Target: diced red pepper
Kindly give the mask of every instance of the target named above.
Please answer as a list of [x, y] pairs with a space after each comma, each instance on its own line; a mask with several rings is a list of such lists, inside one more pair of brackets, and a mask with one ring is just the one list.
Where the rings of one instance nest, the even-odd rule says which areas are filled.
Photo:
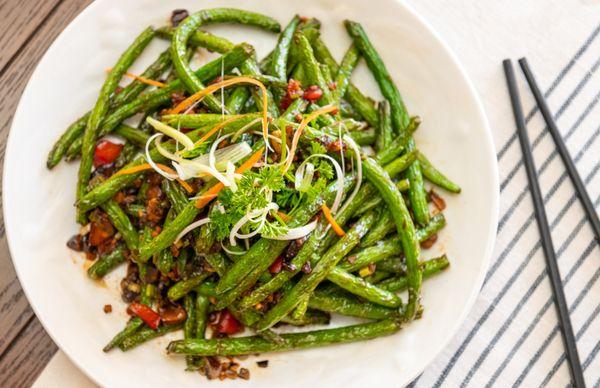
[[303, 97], [304, 99], [309, 101], [314, 102], [320, 99], [323, 94], [323, 92], [319, 86], [315, 85], [310, 85], [304, 92]]
[[129, 311], [140, 318], [147, 325], [154, 330], [156, 330], [161, 322], [161, 318], [159, 314], [153, 310], [149, 306], [140, 303], [134, 302], [129, 307]]
[[283, 264], [283, 260], [281, 256], [280, 256], [273, 262], [269, 268], [270, 273], [275, 274], [281, 272]]
[[228, 310], [224, 310], [220, 312], [219, 321], [216, 326], [217, 332], [221, 334], [225, 334], [229, 335], [237, 333], [243, 330], [243, 326]]
[[102, 165], [109, 164], [115, 161], [121, 152], [124, 144], [119, 144], [113, 143], [107, 140], [102, 140], [97, 143], [94, 153], [94, 158], [93, 163], [96, 168]]
[[283, 110], [287, 109], [292, 102], [303, 95], [303, 91], [300, 83], [294, 79], [290, 79], [288, 82], [286, 93], [282, 98], [280, 102], [280, 108]]

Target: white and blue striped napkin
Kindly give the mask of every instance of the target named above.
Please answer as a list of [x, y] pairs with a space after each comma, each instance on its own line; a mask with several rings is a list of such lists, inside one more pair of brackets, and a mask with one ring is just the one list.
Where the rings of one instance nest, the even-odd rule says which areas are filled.
[[[410, 4], [429, 21], [456, 53], [474, 82], [483, 101], [493, 130], [500, 170], [501, 194], [500, 219], [495, 253], [479, 298], [464, 325], [445, 350], [412, 385], [418, 387], [569, 386], [570, 380], [532, 205], [501, 65], [503, 58], [527, 57], [545, 94], [562, 134], [593, 201], [599, 207], [600, 179], [597, 175], [600, 164], [600, 144], [597, 139], [600, 129], [600, 80], [597, 73], [600, 57], [600, 3], [596, 0], [541, 0], [469, 1], [409, 0]], [[522, 97], [537, 168], [576, 336], [587, 385], [593, 387], [600, 387], [600, 281], [600, 251], [564, 168], [522, 76], [518, 71]], [[59, 352], [36, 382], [37, 387], [55, 386], [58, 377], [63, 387], [94, 386]]]

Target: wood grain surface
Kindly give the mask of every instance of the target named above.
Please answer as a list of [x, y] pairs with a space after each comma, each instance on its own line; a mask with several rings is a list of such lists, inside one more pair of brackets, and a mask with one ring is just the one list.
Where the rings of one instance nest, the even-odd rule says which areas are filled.
[[[35, 67], [52, 42], [76, 15], [77, 16], [92, 0], [0, 0], [0, 169], [3, 165], [6, 140], [19, 99]], [[13, 387], [30, 386], [54, 354], [57, 348], [34, 315], [22, 290], [13, 268], [6, 240], [2, 214], [0, 212], [0, 328], [0, 387]]]

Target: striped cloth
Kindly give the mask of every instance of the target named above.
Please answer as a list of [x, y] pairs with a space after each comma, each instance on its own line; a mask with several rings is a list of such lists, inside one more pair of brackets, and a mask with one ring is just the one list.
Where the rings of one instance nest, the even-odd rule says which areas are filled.
[[[597, 106], [600, 95], [600, 82], [596, 73], [600, 59], [600, 4], [597, 0], [508, 0], [499, 2], [460, 0], [442, 2], [438, 0], [409, 0], [410, 4], [431, 23], [457, 54], [480, 93], [493, 129], [500, 171], [501, 206], [497, 241], [494, 256], [478, 300], [462, 328], [444, 351], [411, 386], [422, 387], [569, 386], [570, 380], [532, 205], [501, 66], [501, 59], [526, 55], [545, 93], [558, 125], [580, 173], [597, 208], [600, 200], [599, 153], [600, 110]], [[519, 72], [520, 88], [535, 159], [576, 336], [588, 386], [600, 388], [600, 281], [600, 251], [570, 182], [532, 97]], [[37, 387], [53, 386], [60, 375], [62, 387], [83, 387], [87, 381], [63, 355], [58, 354], [37, 381]]]

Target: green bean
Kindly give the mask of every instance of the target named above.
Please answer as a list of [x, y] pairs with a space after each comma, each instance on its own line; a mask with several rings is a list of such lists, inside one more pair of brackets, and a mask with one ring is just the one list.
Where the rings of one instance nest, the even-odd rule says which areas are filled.
[[406, 306], [405, 313], [405, 318], [409, 320], [413, 319], [418, 309], [422, 275], [418, 266], [420, 250], [414, 225], [407, 207], [401, 194], [382, 167], [374, 160], [367, 157], [363, 164], [363, 171], [367, 179], [375, 186], [382, 196], [389, 210], [392, 214], [396, 225], [406, 259], [409, 282], [409, 300]]
[[402, 253], [402, 249], [400, 240], [397, 236], [379, 242], [375, 245], [364, 248], [346, 258], [346, 260], [338, 265], [339, 268], [349, 272], [354, 272], [372, 263], [378, 262], [390, 257], [396, 256]]
[[167, 180], [163, 180], [161, 185], [162, 189], [165, 193], [176, 213], [177, 214], [181, 213], [186, 206], [188, 205], [189, 201], [186, 194], [181, 187], [182, 186], [177, 184], [173, 181]]
[[[216, 291], [220, 294], [217, 306], [219, 308], [225, 307], [232, 303], [239, 296], [253, 285], [259, 277], [283, 251], [288, 244], [286, 241], [272, 240], [262, 238], [252, 246], [246, 254], [240, 258], [222, 278], [217, 286]], [[323, 203], [331, 202], [337, 190], [337, 183], [334, 182], [328, 186], [324, 193], [312, 202], [307, 202], [298, 208], [290, 215], [292, 219], [287, 225], [292, 228], [303, 225], [311, 219], [317, 212]], [[345, 178], [345, 190], [349, 189], [353, 184], [352, 178]]]
[[[179, 77], [189, 92], [194, 93], [205, 88], [203, 83], [186, 62], [185, 57], [187, 42], [194, 31], [198, 30], [201, 25], [209, 23], [232, 22], [257, 26], [276, 32], [280, 31], [280, 25], [273, 19], [256, 13], [240, 10], [221, 8], [207, 10], [203, 10], [195, 13], [186, 18], [178, 27], [174, 32], [171, 45], [171, 51], [173, 66]], [[207, 95], [203, 100], [208, 107], [215, 112], [219, 112], [225, 109], [212, 95]]]
[[371, 128], [366, 130], [357, 130], [349, 132], [350, 137], [359, 145], [363, 146], [372, 145], [375, 143], [377, 135], [374, 129]]
[[[379, 205], [382, 201], [381, 197], [376, 196], [371, 198], [363, 204], [363, 206], [356, 214], [359, 215], [364, 213], [374, 208]], [[396, 182], [396, 186], [401, 193], [407, 192], [409, 188], [409, 183], [408, 179], [402, 179]]]
[[[400, 137], [398, 136], [392, 140], [388, 147], [378, 152], [376, 157], [377, 161], [383, 164], [388, 163], [398, 157], [406, 148], [408, 138]], [[410, 120], [406, 131], [409, 136], [420, 126], [421, 120], [419, 116], [413, 116]]]
[[341, 99], [345, 95], [349, 85], [352, 73], [358, 62], [360, 58], [360, 53], [355, 45], [353, 43], [346, 52], [343, 58], [336, 76], [335, 81], [335, 86], [334, 97], [335, 103], [339, 106]]
[[[113, 109], [131, 101], [143, 92], [149, 85], [137, 79], [135, 79], [126, 86], [118, 93], [113, 96], [110, 106]], [[171, 64], [170, 52], [166, 50], [158, 56], [158, 58], [143, 71], [140, 77], [153, 80], [161, 76]]]
[[333, 268], [327, 277], [328, 280], [353, 294], [361, 297], [371, 302], [387, 307], [396, 308], [402, 306], [402, 300], [397, 295], [366, 282], [363, 278], [351, 274], [339, 268]]
[[380, 216], [375, 225], [371, 229], [361, 242], [361, 246], [367, 247], [381, 240], [388, 234], [392, 232], [395, 228], [395, 223], [393, 218], [390, 212], [386, 207], [380, 212]]
[[[372, 100], [362, 94], [358, 88], [351, 83], [348, 88], [344, 97], [359, 114], [373, 127], [377, 127], [378, 124], [377, 111]], [[315, 57], [322, 63], [328, 66], [331, 72], [336, 75], [339, 70], [339, 66], [326, 46], [321, 39], [317, 38], [312, 44], [313, 46]]]
[[166, 325], [162, 326], [155, 330], [148, 327], [144, 327], [142, 328], [134, 334], [126, 338], [118, 347], [123, 351], [127, 351], [132, 349], [152, 339], [160, 337], [166, 334], [174, 331], [181, 330], [183, 326], [182, 324], [176, 324], [172, 325]]
[[149, 137], [144, 131], [122, 124], [121, 123], [114, 131], [115, 134], [120, 136], [124, 138], [129, 142], [135, 145], [140, 148], [144, 148], [147, 142]]
[[[255, 77], [262, 77], [259, 67], [255, 60], [249, 59], [240, 66], [240, 70], [244, 76], [245, 75]], [[267, 88], [267, 108], [269, 113], [271, 117], [275, 117], [279, 116], [279, 111], [276, 105], [275, 105], [273, 96], [271, 92]], [[255, 102], [257, 106], [258, 110], [262, 111], [263, 107], [262, 108], [263, 100], [255, 87], [251, 91]]]
[[329, 314], [316, 310], [309, 310], [304, 313], [300, 318], [296, 319], [288, 316], [283, 318], [281, 322], [291, 325], [296, 326], [301, 326], [314, 325], [325, 324], [325, 325], [330, 323], [330, 318]]
[[172, 301], [176, 301], [180, 299], [192, 291], [202, 283], [211, 273], [202, 273], [204, 274], [197, 275], [188, 279], [182, 280], [173, 285], [168, 291], [167, 296]]
[[89, 112], [70, 125], [57, 141], [55, 143], [48, 156], [46, 165], [48, 169], [51, 169], [59, 163], [69, 148], [73, 141], [81, 137], [85, 130], [90, 115]]
[[304, 113], [307, 108], [309, 104], [308, 101], [302, 98], [298, 98], [294, 100], [282, 114], [280, 118], [281, 120], [290, 121], [294, 121], [298, 115]]
[[404, 136], [404, 132], [409, 122], [409, 117], [399, 91], [393, 82], [381, 58], [373, 46], [360, 24], [347, 20], [345, 22], [346, 28], [354, 43], [358, 48], [365, 59], [378, 84], [383, 95], [390, 103], [392, 124], [396, 131], [402, 136]]
[[[166, 275], [170, 273], [173, 267], [174, 259], [173, 255], [170, 249], [164, 249], [164, 250], [154, 255], [155, 259], [155, 263], [157, 268], [161, 273], [161, 274]], [[168, 212], [165, 220], [163, 226], [165, 228], [175, 219], [176, 213], [174, 207], [171, 207]]]
[[125, 212], [131, 216], [135, 217], [136, 218], [141, 218], [145, 212], [146, 210], [145, 206], [140, 204], [130, 204], [125, 207]]
[[396, 256], [394, 257], [390, 257], [385, 259], [378, 262], [377, 265], [376, 271], [382, 271], [387, 273], [391, 276], [400, 273], [405, 274], [405, 267], [402, 261], [404, 258]]
[[453, 193], [461, 193], [461, 188], [457, 184], [453, 182], [449, 179], [442, 173], [434, 167], [430, 161], [420, 152], [418, 152], [417, 155], [421, 168], [423, 176], [428, 180], [436, 185], [445, 189]]
[[121, 208], [119, 204], [114, 200], [109, 200], [102, 205], [103, 210], [106, 212], [111, 222], [120, 233], [128, 248], [133, 251], [137, 250], [139, 241], [137, 229], [135, 229], [126, 213]]
[[[88, 182], [91, 174], [94, 150], [99, 133], [100, 126], [108, 110], [109, 106], [110, 97], [116, 88], [122, 76], [144, 49], [150, 42], [154, 36], [154, 31], [150, 28], [146, 28], [136, 39], [121, 56], [113, 68], [109, 73], [102, 87], [97, 101], [90, 114], [82, 139], [82, 157], [78, 175], [77, 192], [77, 198], [80, 199], [87, 191]], [[79, 209], [77, 218], [80, 223], [85, 223], [86, 218], [85, 213]]]
[[205, 260], [220, 277], [224, 276], [227, 271], [229, 266], [227, 260], [223, 254], [219, 252], [215, 253], [209, 253], [204, 256]]
[[[150, 91], [141, 95], [130, 102], [121, 106], [106, 117], [99, 130], [99, 136], [105, 136], [116, 128], [121, 122], [137, 113], [152, 111], [165, 104], [171, 102], [171, 94], [182, 90], [183, 86], [180, 80], [176, 80], [169, 83], [165, 87]], [[239, 65], [254, 54], [253, 47], [245, 43], [236, 46], [229, 52], [221, 57], [214, 60], [201, 67], [195, 71], [195, 76], [203, 82], [211, 80], [220, 75], [222, 70], [227, 72]], [[74, 149], [69, 151], [70, 154], [78, 154], [83, 140], [79, 138], [72, 143], [69, 148]]]
[[[430, 259], [420, 263], [423, 274], [423, 278], [426, 279], [448, 268], [450, 264], [445, 254], [437, 258]], [[396, 292], [405, 290], [408, 286], [408, 278], [404, 275], [385, 280], [378, 285], [380, 287], [391, 292]]]
[[327, 84], [319, 67], [319, 64], [315, 58], [313, 50], [309, 42], [302, 32], [298, 31], [294, 36], [294, 43], [298, 48], [298, 56], [303, 66], [305, 79], [307, 83], [307, 86], [316, 85], [321, 89], [323, 94], [318, 101], [319, 105], [326, 105], [334, 103], [331, 92]]
[[293, 288], [283, 296], [281, 300], [267, 312], [263, 318], [257, 324], [257, 330], [264, 330], [269, 328], [279, 321], [284, 316], [294, 309], [303, 296], [308, 295], [315, 289], [320, 282], [324, 280], [341, 259], [357, 245], [368, 230], [376, 220], [376, 213], [372, 212], [365, 215], [358, 220], [349, 231], [334, 244], [317, 263], [310, 273], [303, 276]]
[[[161, 120], [172, 126], [180, 126], [186, 128], [200, 128], [210, 126], [214, 126], [226, 120], [235, 120], [234, 123], [239, 121], [238, 125], [243, 126], [256, 119], [261, 117], [261, 113], [230, 115], [224, 116], [220, 114], [200, 113], [202, 114], [180, 114], [164, 115]], [[230, 132], [225, 127], [222, 132]]]
[[327, 312], [368, 319], [374, 319], [378, 320], [393, 317], [398, 317], [398, 309], [392, 309], [368, 302], [361, 301], [350, 295], [344, 294], [338, 292], [334, 293], [326, 292], [317, 289], [310, 297], [309, 304], [310, 308]]
[[[186, 313], [186, 319], [184, 323], [183, 328], [184, 338], [187, 339], [197, 338], [196, 333], [197, 312], [196, 307], [195, 298], [191, 294], [187, 294], [184, 298], [184, 306]], [[186, 357], [187, 370], [193, 370], [195, 366], [194, 363], [195, 359], [191, 356]]]
[[[331, 126], [335, 124], [335, 120], [332, 116], [327, 114], [328, 115], [321, 115], [316, 118], [312, 123], [318, 128]], [[311, 113], [316, 111], [321, 108], [318, 105], [314, 103], [310, 103], [308, 107], [307, 108], [306, 113]], [[336, 131], [336, 135], [337, 137], [337, 133]]]
[[104, 352], [108, 352], [114, 348], [120, 346], [124, 340], [130, 337], [143, 325], [143, 321], [139, 317], [134, 317], [126, 324], [125, 328], [112, 338], [111, 340], [103, 349]]
[[287, 71], [286, 67], [292, 38], [300, 21], [300, 17], [296, 14], [280, 35], [278, 42], [272, 54], [268, 73], [278, 78], [283, 81], [287, 81]]
[[[199, 229], [200, 231], [194, 247], [196, 254], [204, 257], [208, 256], [211, 252], [216, 239], [214, 234], [209, 224], [200, 227]], [[219, 273], [219, 277], [223, 275]]]
[[[207, 50], [223, 54], [231, 50], [234, 44], [223, 38], [214, 35], [208, 32], [200, 30], [195, 30], [190, 36], [188, 42], [190, 46], [207, 48]], [[158, 37], [171, 41], [173, 35], [174, 29], [173, 27], [165, 26], [155, 30]]]
[[205, 296], [198, 294], [196, 298], [196, 311], [195, 334], [195, 338], [205, 338], [205, 333], [207, 325], [208, 318], [208, 314], [210, 305], [209, 299]]
[[297, 333], [281, 334], [283, 341], [279, 343], [270, 342], [257, 336], [203, 340], [180, 340], [171, 342], [167, 348], [169, 353], [210, 356], [230, 356], [291, 350], [317, 347], [340, 343], [346, 343], [370, 339], [395, 333], [401, 328], [399, 321], [394, 319], [388, 319], [381, 321], [336, 328]]
[[241, 111], [245, 104], [248, 100], [251, 94], [248, 88], [243, 86], [240, 86], [235, 88], [231, 95], [229, 97], [226, 103], [226, 109], [232, 114], [237, 114]]
[[[296, 306], [290, 314], [287, 315], [290, 317], [294, 320], [301, 320], [304, 316], [306, 312], [307, 312], [310, 295], [304, 295], [297, 304]], [[283, 317], [280, 322], [282, 322], [287, 317]]]
[[391, 145], [393, 133], [390, 119], [390, 109], [389, 102], [385, 101], [381, 101], [378, 105], [378, 109], [379, 125], [377, 129], [376, 151], [379, 153], [387, 149]]
[[87, 271], [89, 277], [93, 279], [100, 279], [117, 266], [122, 263], [126, 260], [124, 247], [122, 245], [118, 245], [114, 250], [108, 253], [101, 256], [94, 263]]
[[365, 280], [369, 283], [374, 284], [378, 284], [382, 281], [392, 276], [393, 275], [392, 273], [376, 269], [376, 271], [371, 275], [366, 277]]
[[115, 168], [121, 168], [125, 165], [129, 163], [139, 152], [139, 147], [130, 142], [126, 142], [114, 163]]
[[186, 312], [186, 319], [183, 326], [184, 338], [189, 339], [193, 338], [197, 338], [196, 333], [196, 329], [197, 313], [195, 299], [193, 295], [187, 294], [184, 298], [184, 308]]
[[[425, 188], [419, 160], [415, 160], [407, 169], [406, 176], [409, 180], [410, 186], [408, 192], [414, 217], [418, 224], [425, 225], [428, 223], [430, 217]], [[411, 137], [407, 144], [407, 151], [411, 151], [416, 150], [414, 141]]]

